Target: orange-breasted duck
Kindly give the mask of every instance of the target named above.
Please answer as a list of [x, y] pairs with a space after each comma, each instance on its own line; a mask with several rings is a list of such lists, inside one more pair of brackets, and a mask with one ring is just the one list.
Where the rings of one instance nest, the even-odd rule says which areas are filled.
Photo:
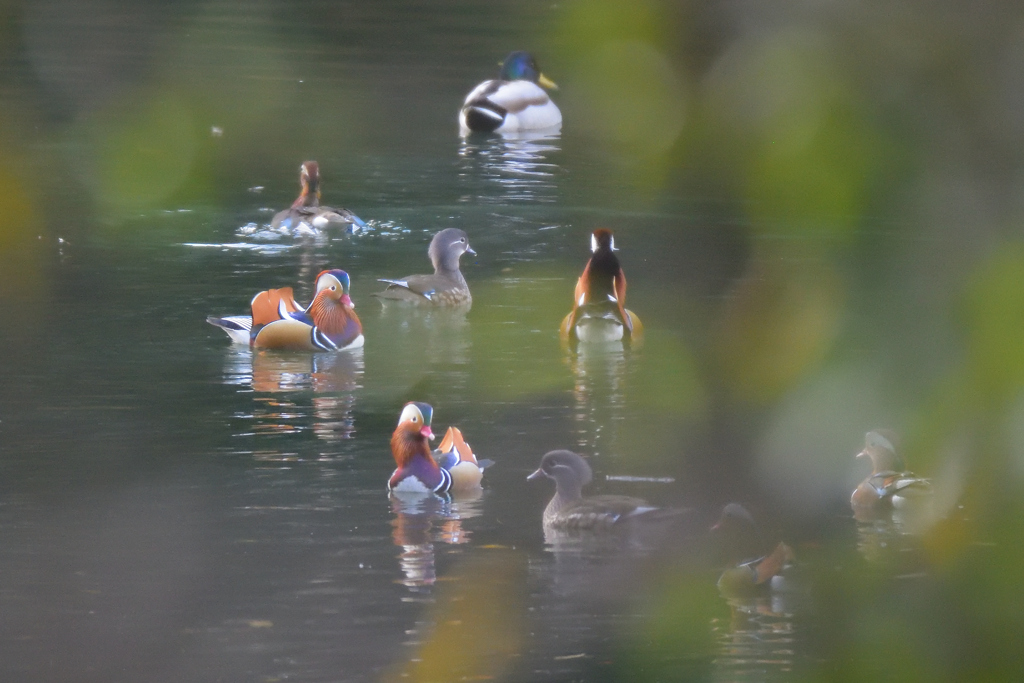
[[861, 513], [908, 507], [927, 501], [931, 498], [933, 491], [930, 480], [916, 475], [906, 470], [903, 460], [896, 452], [895, 436], [890, 430], [874, 430], [866, 434], [864, 448], [857, 454], [857, 458], [868, 457], [872, 464], [872, 470], [869, 476], [857, 486], [851, 497], [851, 505], [855, 512]]
[[542, 74], [533, 56], [527, 52], [517, 51], [509, 54], [502, 64], [499, 78], [482, 82], [471, 91], [466, 98], [459, 114], [460, 131], [463, 136], [473, 132], [492, 132], [507, 133], [550, 129], [557, 132], [563, 120], [560, 111], [544, 89], [557, 89], [557, 85]]
[[728, 598], [752, 597], [772, 589], [779, 590], [783, 588], [783, 570], [792, 563], [794, 556], [791, 548], [781, 541], [768, 552], [759, 528], [750, 513], [739, 503], [731, 503], [725, 506], [718, 521], [711, 529], [715, 537], [725, 568], [717, 584], [722, 595]]
[[454, 427], [449, 428], [438, 450], [432, 452], [428, 442], [434, 438], [431, 426], [433, 407], [423, 402], [411, 402], [405, 405], [391, 439], [391, 450], [397, 466], [388, 481], [389, 490], [401, 493], [457, 493], [479, 489], [484, 469], [492, 463], [487, 460], [478, 461], [472, 450], [462, 437], [461, 431]]
[[556, 493], [543, 511], [543, 526], [564, 531], [595, 531], [608, 530], [641, 518], [655, 519], [664, 516], [673, 516], [683, 511], [667, 510], [652, 506], [642, 499], [628, 496], [606, 495], [583, 497], [582, 488], [592, 480], [592, 469], [582, 456], [569, 450], [557, 450], [546, 453], [542, 458], [539, 468], [528, 476], [527, 480], [536, 480], [544, 476], [555, 481]]
[[600, 228], [593, 232], [591, 238], [592, 255], [575, 287], [573, 309], [562, 321], [559, 332], [564, 341], [607, 342], [639, 338], [643, 332], [643, 327], [638, 317], [625, 307], [627, 285], [625, 276], [615, 252], [614, 236], [611, 230]]
[[317, 276], [314, 298], [308, 306], [302, 307], [294, 300], [292, 287], [262, 291], [251, 300], [251, 316], [208, 317], [206, 321], [224, 330], [234, 342], [257, 348], [267, 348], [322, 351], [335, 351], [361, 347], [364, 342], [361, 324], [349, 295], [350, 279], [345, 270], [324, 270]]
[[364, 221], [347, 209], [320, 205], [320, 180], [318, 163], [314, 161], [306, 161], [300, 167], [300, 194], [290, 207], [275, 214], [271, 222], [271, 228], [292, 231], [308, 231], [315, 232], [332, 224], [350, 224], [353, 230], [363, 229], [366, 225]]
[[460, 258], [464, 253], [477, 254], [469, 245], [468, 237], [464, 231], [454, 228], [448, 228], [437, 233], [433, 238], [428, 249], [428, 255], [434, 267], [434, 273], [430, 275], [412, 275], [396, 280], [380, 279], [389, 285], [385, 291], [371, 295], [386, 301], [395, 301], [423, 305], [446, 306], [457, 306], [471, 303], [471, 296], [467, 283], [460, 270]]

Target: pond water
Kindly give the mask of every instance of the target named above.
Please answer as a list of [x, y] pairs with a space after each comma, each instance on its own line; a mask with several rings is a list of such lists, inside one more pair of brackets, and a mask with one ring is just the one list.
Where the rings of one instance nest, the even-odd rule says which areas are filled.
[[[778, 681], [830, 676], [841, 670], [927, 680], [963, 673], [974, 654], [941, 654], [962, 631], [1012, 633], [1010, 616], [962, 622], [961, 585], [1005, 586], [1000, 527], [972, 527], [970, 448], [937, 449], [919, 469], [931, 468], [944, 514], [923, 528], [898, 519], [855, 521], [847, 500], [868, 469], [854, 458], [868, 429], [892, 425], [912, 431], [918, 454], [953, 429], [956, 403], [930, 391], [959, 357], [959, 339], [936, 292], [955, 288], [929, 270], [963, 248], [962, 235], [928, 233], [892, 199], [890, 168], [841, 151], [861, 186], [810, 170], [810, 220], [773, 212], [758, 175], [742, 192], [729, 179], [733, 150], [710, 162], [708, 147], [736, 145], [708, 132], [697, 96], [736, 98], [736, 52], [714, 64], [711, 37], [681, 48], [659, 32], [662, 52], [628, 51], [657, 95], [638, 116], [589, 106], [578, 54], [586, 13], [578, 4], [446, 2], [438, 3], [181, 3], [51, 2], [17, 5], [6, 31], [21, 41], [1, 68], [10, 130], [0, 149], [26, 164], [28, 210], [11, 184], [2, 205], [16, 221], [4, 227], [5, 355], [0, 392], [0, 669], [5, 680], [141, 681], [644, 680]], [[327, 267], [348, 271], [366, 347], [336, 354], [250, 351], [233, 345], [205, 316], [246, 313], [256, 291], [288, 285], [308, 301], [316, 274]], [[456, 112], [462, 97], [509, 50], [533, 45], [564, 92], [565, 130], [539, 137], [457, 137]], [[526, 481], [544, 453], [558, 447], [586, 454], [596, 474], [589, 492], [633, 495], [686, 513], [648, 535], [546, 537], [540, 520], [552, 483]], [[411, 399], [433, 404], [435, 433], [457, 424], [479, 457], [493, 459], [480, 496], [396, 498], [385, 487], [394, 465], [388, 444], [403, 404]], [[645, 323], [644, 343], [612, 348], [565, 348], [557, 336], [596, 227], [611, 227], [629, 283], [629, 305]], [[721, 540], [707, 530], [730, 500], [755, 509], [766, 543], [784, 539], [796, 552], [790, 589], [749, 599], [719, 594]], [[474, 300], [469, 312], [382, 307], [378, 279], [428, 271], [427, 244], [445, 226], [464, 229], [478, 255], [461, 260]], [[295, 198], [299, 162], [320, 161], [324, 203], [348, 207], [369, 223], [364, 230], [295, 235], [270, 231], [269, 218]], [[669, 24], [724, 38], [725, 12], [693, 18], [666, 11]], [[867, 198], [816, 213], [827, 189]], [[666, 68], [707, 74], [704, 84], [664, 76]], [[906, 635], [927, 623], [935, 631], [917, 641]], [[979, 579], [964, 566], [998, 567]], [[593, 16], [618, 17], [605, 2]], [[729, 124], [749, 134], [756, 121]]]

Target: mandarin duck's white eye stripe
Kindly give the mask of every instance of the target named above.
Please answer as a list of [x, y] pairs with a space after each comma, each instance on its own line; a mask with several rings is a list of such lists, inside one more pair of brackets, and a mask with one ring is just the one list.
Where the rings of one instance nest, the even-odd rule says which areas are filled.
[[591, 238], [591, 248], [592, 252], [598, 252], [599, 246], [596, 235], [592, 233]]

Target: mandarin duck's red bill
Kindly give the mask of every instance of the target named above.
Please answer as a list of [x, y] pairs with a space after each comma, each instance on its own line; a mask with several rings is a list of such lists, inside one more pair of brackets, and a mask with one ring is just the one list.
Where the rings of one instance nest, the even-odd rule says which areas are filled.
[[627, 283], [626, 278], [615, 253], [614, 236], [610, 230], [602, 228], [594, 231], [591, 237], [592, 255], [577, 283], [574, 292], [573, 308], [560, 325], [560, 335], [564, 341], [605, 343], [623, 340], [635, 341], [642, 337], [643, 327], [638, 317], [625, 307]]
[[317, 161], [306, 161], [300, 167], [300, 194], [291, 207], [275, 214], [271, 222], [271, 228], [279, 230], [298, 233], [309, 232], [313, 233], [332, 224], [343, 224], [350, 225], [353, 232], [366, 227], [365, 222], [349, 210], [320, 205], [321, 190], [320, 185], [319, 167]]
[[500, 78], [482, 82], [468, 94], [459, 113], [460, 133], [464, 136], [474, 132], [515, 133], [525, 131], [557, 132], [561, 128], [562, 117], [559, 109], [544, 90], [557, 89], [557, 85], [541, 73], [533, 56], [526, 52], [518, 51], [510, 53], [502, 64]]
[[324, 270], [317, 276], [314, 298], [305, 309], [294, 300], [291, 287], [259, 292], [251, 301], [251, 316], [208, 317], [207, 322], [220, 328], [236, 343], [258, 348], [322, 351], [346, 350], [361, 347], [363, 343], [362, 327], [349, 294], [350, 280], [348, 274], [341, 270]]
[[464, 231], [452, 227], [439, 232], [434, 236], [428, 249], [428, 255], [434, 267], [434, 273], [430, 275], [412, 275], [397, 279], [380, 279], [389, 285], [386, 290], [371, 295], [387, 303], [402, 303], [425, 306], [464, 307], [471, 305], [472, 298], [466, 281], [460, 270], [460, 258], [464, 253], [477, 254], [469, 245], [468, 237]]
[[906, 470], [903, 460], [896, 452], [895, 435], [887, 430], [876, 430], [866, 433], [864, 450], [857, 454], [858, 458], [868, 457], [872, 464], [872, 470], [868, 477], [860, 483], [851, 495], [851, 506], [856, 514], [869, 517], [871, 512], [884, 512], [893, 508], [910, 508], [929, 503], [934, 492], [930, 480], [916, 475]]

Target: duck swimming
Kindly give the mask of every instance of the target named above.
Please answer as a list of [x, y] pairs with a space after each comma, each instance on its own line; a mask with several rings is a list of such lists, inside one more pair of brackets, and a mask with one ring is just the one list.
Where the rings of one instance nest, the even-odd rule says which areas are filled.
[[471, 304], [472, 298], [466, 281], [460, 270], [460, 258], [464, 253], [477, 254], [469, 245], [468, 237], [464, 231], [454, 228], [447, 228], [435, 234], [428, 249], [428, 255], [434, 267], [434, 273], [429, 275], [412, 275], [399, 279], [380, 279], [389, 285], [385, 291], [371, 295], [385, 301], [410, 303], [416, 305], [439, 306], [455, 306]]
[[618, 495], [602, 495], [583, 498], [582, 488], [592, 480], [592, 470], [587, 462], [577, 453], [565, 449], [547, 452], [542, 458], [539, 468], [528, 476], [527, 480], [535, 480], [546, 477], [555, 481], [556, 493], [543, 512], [543, 526], [559, 530], [578, 531], [594, 531], [607, 530], [631, 520], [663, 510], [650, 505], [644, 499]]
[[300, 194], [291, 207], [275, 214], [271, 222], [271, 228], [276, 229], [294, 231], [310, 231], [315, 232], [332, 224], [350, 224], [355, 230], [367, 226], [364, 221], [347, 209], [320, 205], [320, 184], [319, 167], [317, 161], [306, 161], [300, 167]]
[[391, 439], [391, 450], [397, 466], [388, 481], [389, 490], [402, 493], [459, 493], [479, 489], [484, 469], [493, 463], [488, 460], [478, 461], [458, 428], [450, 426], [437, 451], [431, 452], [428, 442], [434, 438], [431, 426], [433, 407], [423, 402], [411, 402], [405, 405]]
[[903, 460], [896, 452], [894, 434], [888, 430], [874, 430], [866, 434], [864, 448], [857, 454], [857, 458], [865, 457], [870, 459], [872, 464], [872, 473], [856, 487], [851, 496], [851, 506], [856, 513], [863, 513], [916, 506], [931, 499], [933, 491], [931, 481], [906, 470]]
[[317, 277], [313, 300], [304, 308], [295, 301], [291, 287], [263, 291], [254, 296], [250, 304], [251, 316], [207, 317], [207, 322], [222, 329], [235, 343], [247, 345], [253, 348], [265, 348], [322, 351], [347, 350], [363, 346], [362, 326], [349, 295], [350, 279], [345, 270], [323, 270]]
[[626, 290], [627, 285], [625, 276], [615, 252], [614, 236], [611, 230], [601, 228], [592, 232], [591, 245], [592, 255], [575, 287], [573, 309], [563, 320], [560, 326], [560, 335], [564, 341], [597, 342], [611, 342], [626, 339], [635, 340], [643, 335], [643, 327], [638, 317], [631, 311], [625, 308]]
[[463, 136], [473, 132], [497, 132], [501, 133], [548, 129], [557, 130], [561, 125], [562, 117], [559, 109], [549, 97], [545, 89], [557, 89], [557, 85], [542, 74], [533, 56], [529, 52], [517, 51], [509, 54], [502, 64], [499, 78], [482, 82], [472, 90], [466, 98], [459, 115], [460, 131]]

